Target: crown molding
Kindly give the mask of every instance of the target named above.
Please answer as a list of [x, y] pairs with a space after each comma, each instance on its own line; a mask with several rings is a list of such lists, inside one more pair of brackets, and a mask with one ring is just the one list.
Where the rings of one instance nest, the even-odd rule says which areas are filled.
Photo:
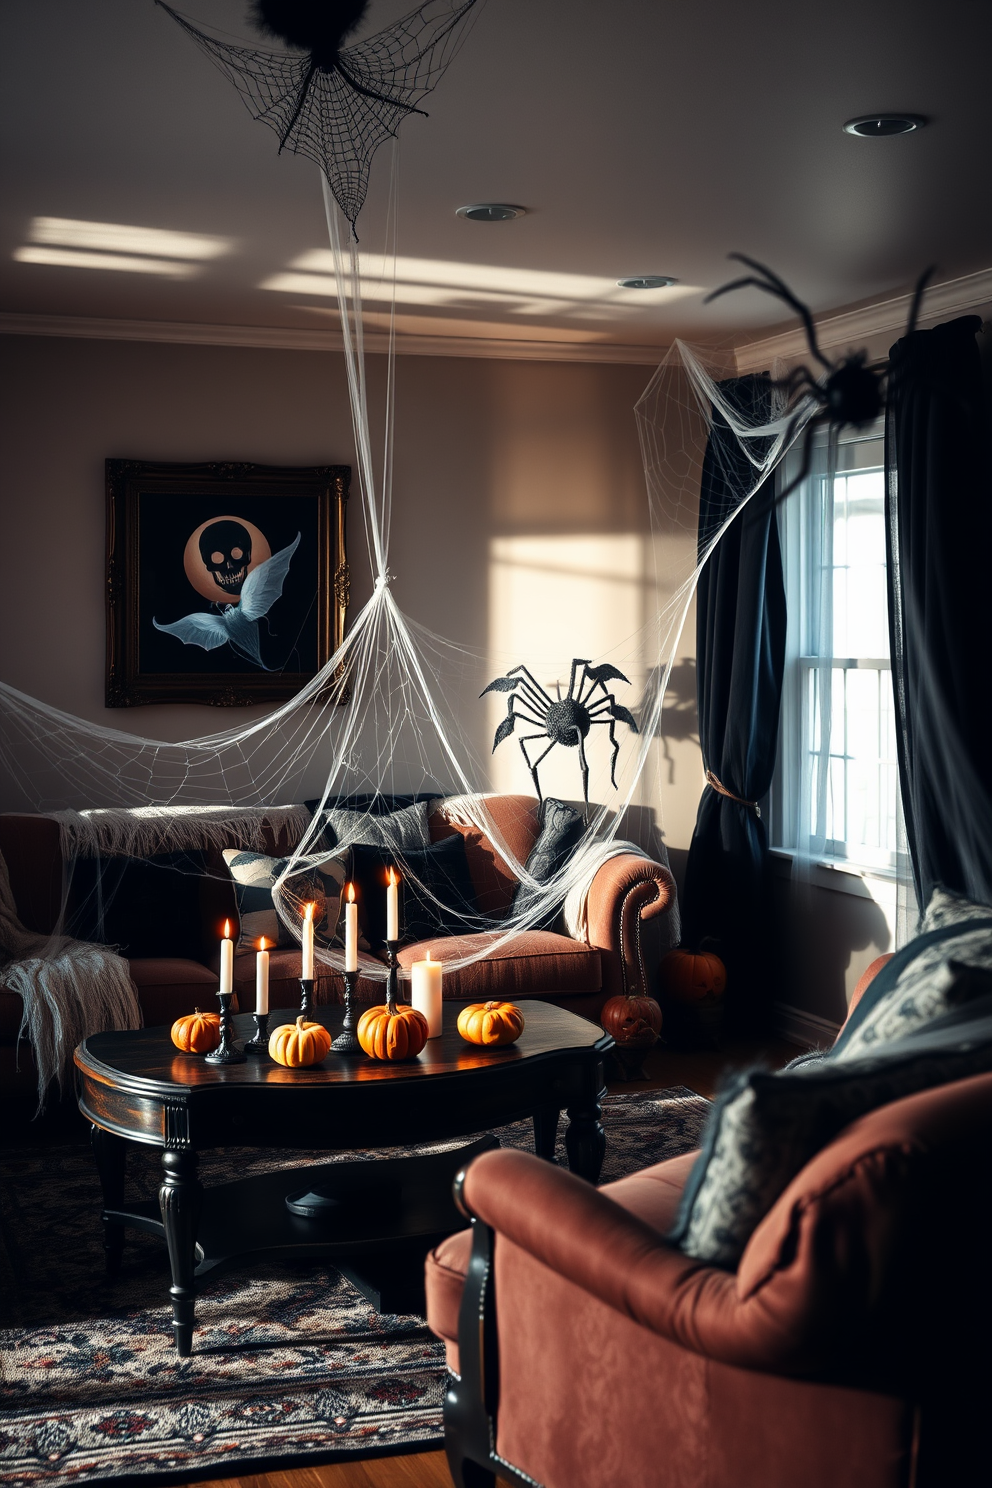
[[[0, 334], [78, 338], [322, 352], [342, 350], [343, 343], [340, 331], [323, 329], [131, 320], [0, 312]], [[656, 366], [668, 349], [663, 346], [602, 343], [424, 335], [396, 335], [396, 353], [401, 355], [624, 364]], [[364, 341], [367, 352], [384, 353], [389, 349], [387, 333], [366, 331]]]
[[[877, 336], [902, 334], [905, 329], [913, 294], [909, 292], [848, 311], [814, 318], [820, 347], [826, 351], [862, 344]], [[927, 289], [919, 319], [921, 327], [992, 306], [992, 272], [992, 268], [937, 284]], [[803, 328], [797, 327], [766, 338], [736, 345], [735, 352], [739, 374], [748, 373], [772, 367], [778, 358], [787, 361], [808, 355], [808, 345]]]

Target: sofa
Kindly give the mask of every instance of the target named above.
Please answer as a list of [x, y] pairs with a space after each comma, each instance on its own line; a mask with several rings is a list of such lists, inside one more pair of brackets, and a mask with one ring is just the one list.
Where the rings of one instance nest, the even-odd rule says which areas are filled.
[[[666, 866], [623, 852], [601, 865], [588, 892], [588, 945], [551, 929], [522, 932], [482, 959], [450, 972], [444, 979], [444, 996], [456, 1000], [542, 997], [595, 1021], [605, 1001], [617, 992], [644, 992], [651, 977], [642, 937], [643, 922], [675, 917], [675, 884]], [[146, 944], [128, 960], [146, 1026], [166, 1024], [198, 1005], [209, 1007], [217, 986], [221, 927], [225, 919], [239, 923], [234, 885], [217, 850], [184, 856], [182, 924], [163, 915], [158, 944]], [[19, 917], [26, 928], [45, 934], [56, 925], [62, 901], [64, 872], [57, 821], [42, 815], [0, 814], [0, 851], [6, 861]], [[442, 802], [429, 814], [431, 842], [461, 832], [478, 909], [498, 923], [510, 907], [517, 884], [483, 833], [448, 815]], [[15, 1049], [22, 1007], [19, 996], [0, 987], [0, 1090], [34, 1091], [35, 1079], [29, 1049]], [[529, 796], [490, 796], [486, 803], [505, 841], [520, 861], [526, 861], [539, 831], [539, 803]], [[401, 969], [426, 955], [447, 963], [488, 947], [499, 939], [498, 930], [470, 936], [442, 937], [400, 947]], [[270, 1006], [285, 1009], [299, 1003], [300, 949], [290, 948], [270, 952]], [[254, 995], [254, 951], [235, 954], [234, 985], [243, 1007], [251, 1007]], [[339, 974], [318, 965], [317, 1002], [341, 1001], [344, 986]], [[383, 981], [364, 974], [359, 979], [356, 996], [368, 1003], [384, 999]], [[266, 828], [265, 851], [286, 855], [295, 844]]]
[[971, 1488], [990, 1479], [986, 1421], [992, 1280], [984, 1243], [992, 1220], [992, 1075], [981, 1074], [892, 1101], [851, 1124], [809, 1161], [753, 1232], [736, 1272], [696, 1261], [665, 1241], [696, 1153], [661, 1163], [598, 1189], [526, 1153], [503, 1149], [483, 1155], [466, 1169], [460, 1195], [474, 1226], [444, 1241], [427, 1260], [428, 1321], [446, 1345], [451, 1378], [444, 1412], [449, 1463], [458, 1488], [491, 1488], [497, 1479], [550, 1488], [839, 1488]]

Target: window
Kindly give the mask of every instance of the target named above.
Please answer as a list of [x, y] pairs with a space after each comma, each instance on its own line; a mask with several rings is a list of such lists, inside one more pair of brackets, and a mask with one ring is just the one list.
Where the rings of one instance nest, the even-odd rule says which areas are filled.
[[[817, 442], [810, 476], [779, 511], [790, 618], [778, 759], [771, 803], [773, 845], [866, 869], [891, 873], [897, 868], [898, 776], [887, 613], [883, 437], [880, 427], [839, 437], [831, 448], [824, 432]], [[797, 447], [782, 465], [783, 485], [797, 472], [802, 453]]]

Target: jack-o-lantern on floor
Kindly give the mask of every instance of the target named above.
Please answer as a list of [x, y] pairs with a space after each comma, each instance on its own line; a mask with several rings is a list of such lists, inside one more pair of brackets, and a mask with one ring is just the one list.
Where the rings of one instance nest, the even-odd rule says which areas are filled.
[[671, 951], [662, 960], [659, 977], [668, 1030], [674, 1043], [691, 1046], [707, 1045], [714, 1046], [719, 1042], [724, 1017], [724, 999], [727, 977], [724, 961], [704, 944], [698, 951], [682, 948]]
[[659, 1039], [662, 1023], [662, 1012], [658, 1002], [648, 996], [620, 994], [608, 1000], [601, 1012], [601, 1024], [614, 1040], [613, 1057], [624, 1079], [647, 1078], [643, 1067], [645, 1057]]

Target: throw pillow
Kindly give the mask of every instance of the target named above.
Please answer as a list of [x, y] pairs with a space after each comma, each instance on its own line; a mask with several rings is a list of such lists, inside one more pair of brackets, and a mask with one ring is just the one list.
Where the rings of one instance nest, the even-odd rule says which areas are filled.
[[992, 1069], [992, 995], [986, 994], [896, 1041], [877, 1047], [874, 1057], [835, 1062], [829, 1055], [774, 1074], [756, 1069], [735, 1075], [715, 1101], [704, 1135], [702, 1149], [684, 1190], [677, 1220], [669, 1236], [685, 1253], [715, 1266], [735, 1268], [754, 1229], [805, 1164], [850, 1123], [870, 1111], [908, 1095]]
[[409, 848], [427, 848], [430, 844], [428, 821], [429, 802], [421, 801], [384, 815], [376, 815], [335, 807], [324, 810], [325, 826], [322, 844], [330, 849], [343, 842], [349, 846], [360, 844], [405, 850]]
[[204, 952], [200, 905], [201, 882], [208, 870], [204, 851], [159, 853], [146, 858], [109, 855], [92, 858], [78, 857], [73, 863], [69, 897], [67, 931], [78, 939], [116, 946], [121, 954], [132, 959], [167, 957], [200, 960]]
[[[273, 898], [273, 887], [291, 860], [238, 849], [224, 849], [223, 857], [235, 884], [241, 927], [237, 950], [255, 949], [260, 938], [264, 936], [272, 947], [287, 948], [297, 945], [298, 941], [279, 917]], [[325, 945], [332, 943], [336, 936], [342, 890], [348, 879], [349, 864], [346, 857], [325, 858], [320, 855], [300, 857], [288, 884], [295, 896], [318, 905], [315, 915], [315, 938]]]
[[377, 950], [385, 943], [386, 921], [386, 870], [395, 865], [401, 876], [400, 903], [400, 935], [404, 944], [446, 935], [469, 933], [472, 928], [471, 921], [477, 914], [473, 889], [462, 837], [456, 834], [423, 848], [408, 848], [397, 854], [388, 848], [369, 844], [357, 844], [351, 850], [354, 878], [359, 891], [360, 915], [373, 950]]
[[[542, 885], [548, 883], [566, 864], [584, 836], [587, 825], [582, 815], [568, 804], [555, 798], [545, 798], [540, 805], [538, 834], [525, 865], [527, 872]], [[534, 890], [522, 881], [516, 889], [510, 913], [516, 916], [526, 914], [537, 896]], [[565, 896], [563, 892], [559, 902], [542, 916], [534, 928], [552, 930], [564, 933], [561, 911]]]

